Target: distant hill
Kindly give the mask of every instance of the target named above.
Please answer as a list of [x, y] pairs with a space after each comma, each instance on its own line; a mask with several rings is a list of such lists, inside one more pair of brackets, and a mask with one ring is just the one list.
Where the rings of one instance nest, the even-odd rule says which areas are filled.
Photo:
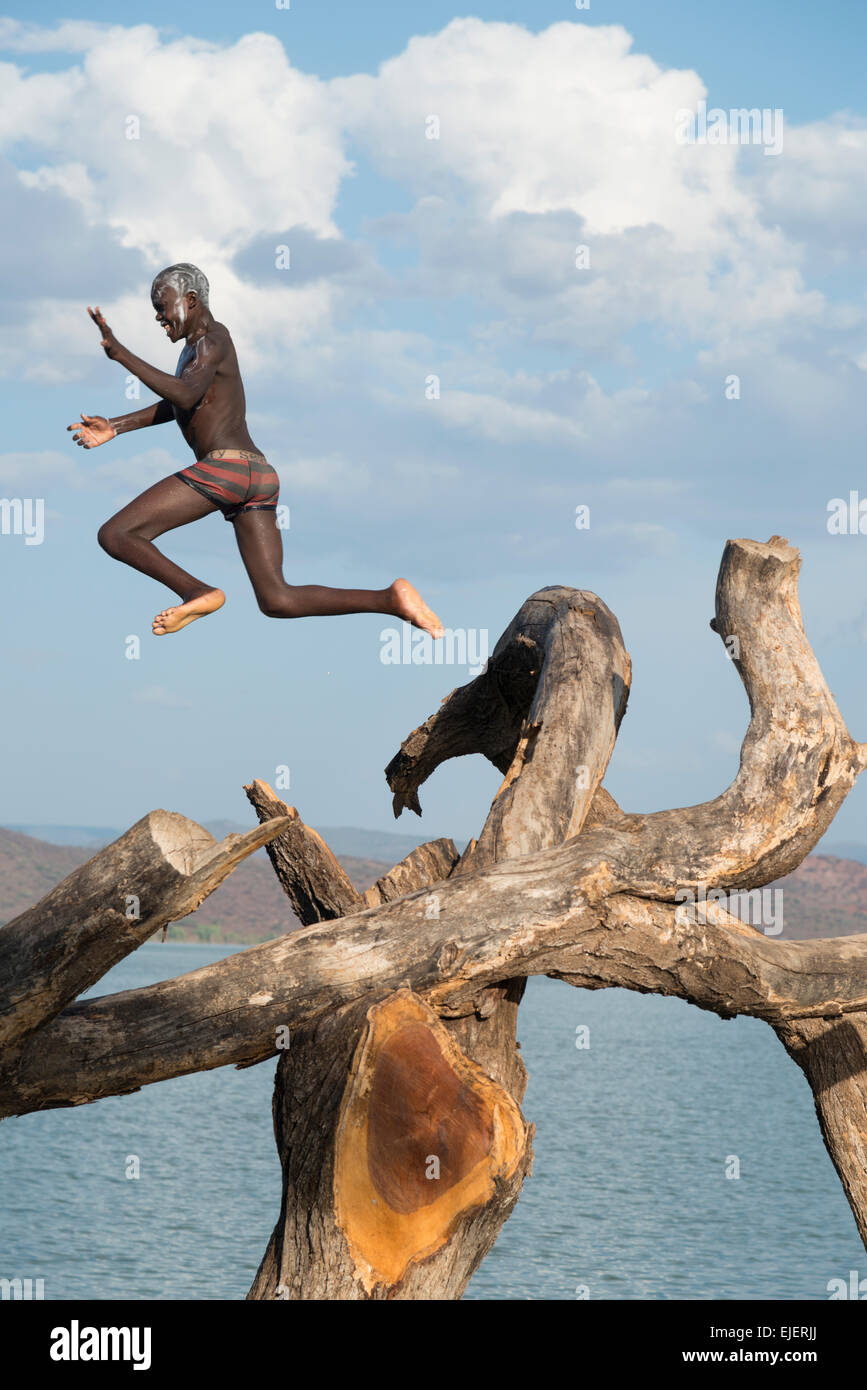
[[[250, 945], [282, 934], [299, 926], [264, 851], [244, 861], [196, 912], [169, 927], [169, 939], [226, 942]], [[48, 843], [7, 829], [0, 829], [0, 925], [10, 920], [44, 897], [56, 884], [93, 855], [98, 845], [75, 847]], [[362, 892], [392, 867], [393, 861], [381, 862], [341, 854], [340, 862], [357, 889]]]
[[80, 847], [96, 846], [100, 847], [113, 841], [123, 832], [111, 827], [69, 826], [59, 825], [25, 825], [13, 824], [1, 828], [47, 843]]
[[785, 938], [805, 939], [867, 932], [867, 865], [852, 859], [823, 854], [814, 854], [807, 857], [795, 872], [780, 880], [776, 887], [782, 889], [785, 927], [781, 935]]
[[[432, 831], [419, 834], [367, 830], [354, 827], [315, 827], [337, 856], [347, 855], [359, 859], [386, 862], [391, 867], [420, 845], [439, 836]], [[86, 827], [62, 825], [25, 825], [15, 824], [5, 828], [50, 844], [83, 847], [102, 847], [120, 836], [128, 827]], [[242, 833], [256, 824], [251, 811], [251, 819], [245, 823], [224, 819], [206, 822], [205, 827], [217, 839], [222, 839], [230, 833]], [[459, 849], [463, 849], [465, 842], [455, 841]]]
[[0, 829], [0, 922], [9, 921], [51, 891], [61, 880], [92, 855], [92, 848], [70, 847], [47, 843], [10, 830]]
[[823, 840], [820, 851], [821, 856], [828, 856], [843, 859], [854, 860], [867, 865], [867, 845], [859, 842], [850, 842], [846, 841], [825, 843]]
[[[263, 850], [242, 863], [194, 914], [169, 927], [169, 938], [247, 944], [263, 941], [293, 929], [298, 925]], [[783, 931], [777, 939], [802, 939], [867, 932], [867, 865], [851, 858], [814, 853], [795, 872], [772, 886], [782, 891]], [[97, 844], [52, 843], [9, 829], [0, 829], [0, 923], [9, 921], [48, 893], [61, 879], [94, 854]], [[420, 841], [413, 837], [345, 828], [323, 831], [356, 888], [363, 892]], [[385, 855], [353, 855], [340, 848], [347, 843], [359, 848], [385, 846]], [[244, 827], [216, 821], [207, 827], [221, 836]], [[102, 844], [117, 836], [109, 831]], [[69, 827], [53, 827], [64, 833]]]

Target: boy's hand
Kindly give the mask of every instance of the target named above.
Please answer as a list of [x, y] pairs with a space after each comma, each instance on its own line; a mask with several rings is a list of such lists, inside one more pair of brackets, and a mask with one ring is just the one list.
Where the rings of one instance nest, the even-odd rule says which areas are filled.
[[73, 436], [74, 441], [80, 446], [89, 449], [105, 443], [116, 436], [116, 430], [105, 417], [93, 416], [88, 416], [82, 413], [80, 422], [68, 426], [67, 431], [77, 431]]
[[101, 344], [108, 358], [113, 360], [117, 357], [120, 345], [104, 318], [98, 306], [93, 310], [88, 305], [88, 313], [101, 332], [102, 336]]

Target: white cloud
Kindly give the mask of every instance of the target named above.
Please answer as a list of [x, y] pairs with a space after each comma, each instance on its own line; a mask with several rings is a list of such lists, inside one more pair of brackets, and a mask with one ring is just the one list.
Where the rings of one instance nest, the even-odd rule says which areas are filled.
[[443, 418], [447, 424], [477, 434], [501, 444], [521, 444], [531, 442], [579, 443], [585, 439], [587, 433], [578, 422], [554, 411], [542, 410], [515, 403], [496, 395], [456, 390], [445, 390], [439, 400], [426, 403], [426, 407], [435, 419]]
[[[383, 64], [375, 77], [357, 76], [332, 83], [371, 155], [385, 172], [427, 192], [458, 179], [470, 192], [481, 215], [495, 217], [518, 211], [541, 214], [566, 209], [581, 213], [591, 234], [609, 234], [652, 224], [669, 229], [683, 247], [721, 238], [720, 210], [726, 207], [725, 221], [751, 216], [750, 202], [735, 183], [736, 151], [730, 146], [708, 150], [676, 143], [674, 118], [679, 108], [692, 107], [707, 93], [696, 72], [663, 69], [647, 55], [632, 53], [632, 37], [621, 27], [562, 22], [534, 35], [518, 25], [459, 18], [437, 34], [412, 39], [403, 53]], [[433, 113], [440, 121], [439, 139], [426, 139], [426, 118]]]
[[[333, 231], [331, 216], [340, 179], [349, 171], [336, 115], [323, 83], [291, 66], [277, 38], [253, 33], [226, 47], [186, 38], [161, 42], [157, 29], [143, 25], [128, 29], [112, 28], [90, 48], [80, 71], [19, 77], [7, 95], [7, 138], [21, 135], [61, 156], [75, 160], [85, 148], [94, 192], [106, 221], [122, 229], [127, 243], [149, 251], [155, 260], [177, 259], [183, 246], [192, 257], [225, 256], [265, 228], [303, 224], [324, 232]], [[63, 121], [33, 123], [35, 98], [56, 109], [63, 103]], [[139, 138], [127, 138], [129, 116], [139, 120]]]
[[101, 42], [112, 26], [89, 21], [63, 21], [52, 29], [3, 16], [0, 20], [0, 50], [35, 53], [50, 52], [83, 52]]
[[[675, 139], [675, 113], [706, 95], [698, 73], [667, 68], [637, 52], [623, 27], [561, 22], [535, 34], [517, 25], [461, 19], [410, 43], [375, 74], [323, 81], [294, 67], [276, 36], [252, 33], [229, 45], [163, 35], [153, 26], [0, 23], [7, 52], [72, 52], [78, 59], [65, 70], [31, 72], [11, 62], [0, 66], [6, 97], [0, 117], [0, 148], [39, 151], [21, 181], [31, 195], [64, 201], [95, 237], [110, 235], [136, 257], [134, 276], [99, 300], [120, 338], [168, 367], [164, 340], [149, 350], [142, 330], [152, 322], [141, 268], [189, 258], [206, 266], [217, 311], [231, 326], [246, 377], [289, 375], [316, 390], [349, 378], [374, 407], [395, 398], [394, 378], [413, 391], [431, 367], [425, 336], [348, 317], [366, 305], [422, 296], [443, 302], [472, 297], [476, 316], [436, 335], [457, 340], [451, 389], [437, 405], [448, 427], [495, 442], [571, 443], [628, 436], [658, 391], [582, 388], [576, 401], [548, 380], [531, 401], [515, 370], [483, 371], [501, 353], [556, 346], [635, 367], [630, 335], [644, 324], [665, 332], [662, 348], [687, 349], [703, 371], [733, 370], [733, 357], [765, 361], [766, 381], [801, 344], [820, 342], [852, 364], [863, 360], [864, 305], [830, 303], [811, 281], [813, 262], [805, 248], [824, 217], [835, 221], [834, 245], [852, 252], [863, 238], [865, 128], [848, 117], [787, 130], [785, 157], [765, 161], [733, 146], [682, 146]], [[79, 302], [50, 291], [28, 301], [23, 321], [0, 328], [0, 370], [51, 384], [91, 373], [98, 351]], [[419, 250], [418, 265], [386, 276], [369, 253], [340, 253], [336, 209], [342, 183], [353, 171], [345, 149], [351, 137], [374, 165], [418, 197], [413, 211], [380, 218], [367, 235]], [[270, 242], [294, 229], [321, 261], [321, 273], [302, 281], [276, 271]], [[77, 252], [65, 268], [71, 282], [93, 283]], [[701, 384], [685, 381], [683, 407], [700, 405]], [[590, 245], [590, 267], [575, 268], [575, 246]], [[424, 138], [429, 115], [440, 118], [440, 139]], [[131, 115], [140, 123], [139, 139], [125, 138]], [[359, 387], [367, 363], [382, 369]]]
[[803, 242], [820, 265], [855, 263], [867, 264], [867, 121], [841, 112], [825, 120], [787, 129], [784, 159], [774, 160], [763, 182], [761, 197], [767, 217], [778, 219], [790, 237]]

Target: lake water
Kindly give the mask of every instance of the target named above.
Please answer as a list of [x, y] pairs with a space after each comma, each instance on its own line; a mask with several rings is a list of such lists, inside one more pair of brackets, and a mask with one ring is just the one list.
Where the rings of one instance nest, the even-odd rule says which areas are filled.
[[[818, 1130], [809, 1086], [765, 1024], [748, 1018], [725, 1022], [680, 1001], [613, 990], [589, 992], [539, 978], [530, 982], [521, 1010], [519, 1035], [531, 1079], [523, 1110], [537, 1126], [534, 1171], [496, 1246], [474, 1277], [467, 1299], [573, 1299], [582, 1285], [593, 1299], [827, 1299], [829, 1279], [867, 1276], [867, 1256]], [[46, 1298], [241, 1299], [246, 1294], [280, 1209], [280, 1172], [271, 1127], [272, 1061], [242, 1072], [230, 1068], [176, 1079], [94, 1105], [9, 1119], [0, 1126], [0, 1277], [44, 1278]], [[231, 953], [227, 946], [149, 943], [113, 970], [93, 993], [133, 988], [196, 968]], [[129, 1154], [140, 1157], [140, 1178], [124, 1176]], [[587, 1027], [590, 1047], [575, 1047]]]

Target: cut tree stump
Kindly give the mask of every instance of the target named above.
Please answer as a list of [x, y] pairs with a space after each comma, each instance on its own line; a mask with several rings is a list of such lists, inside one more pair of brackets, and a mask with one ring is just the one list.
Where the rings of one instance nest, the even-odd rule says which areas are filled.
[[152, 812], [61, 882], [48, 896], [0, 929], [0, 1048], [8, 1050], [60, 1013], [66, 1004], [97, 982], [111, 967], [170, 922], [190, 914], [248, 856], [282, 830], [280, 820], [270, 820], [242, 836], [231, 835], [219, 845], [204, 828], [178, 814], [159, 810]]

